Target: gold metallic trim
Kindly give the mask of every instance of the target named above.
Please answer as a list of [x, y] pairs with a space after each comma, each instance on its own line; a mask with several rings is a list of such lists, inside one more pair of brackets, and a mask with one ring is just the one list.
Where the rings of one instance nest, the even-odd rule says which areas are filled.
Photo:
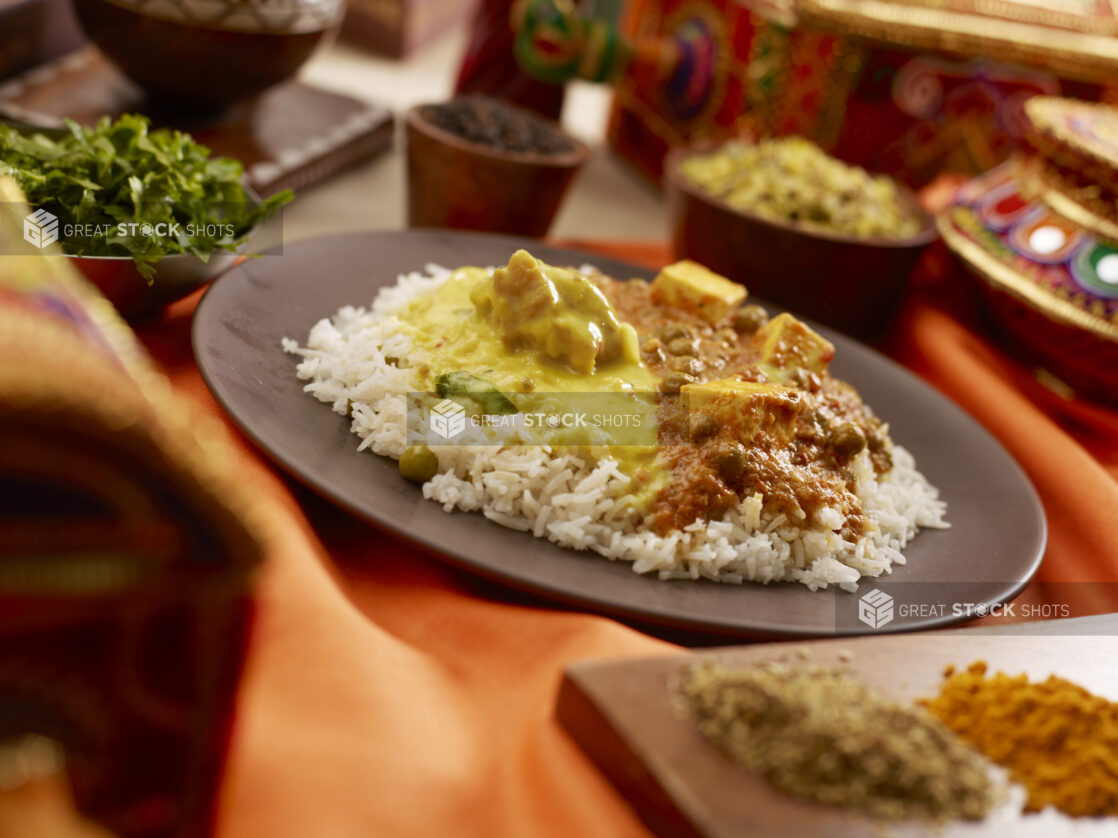
[[[1053, 147], [1060, 157], [1068, 153], [1074, 156], [1079, 164], [1071, 167], [1077, 169], [1092, 166], [1098, 166], [1112, 177], [1118, 176], [1118, 110], [1114, 106], [1049, 96], [1035, 96], [1025, 102], [1024, 109], [1032, 136], [1044, 145]], [[1103, 137], [1079, 134], [1068, 126], [1065, 117], [1072, 114], [1091, 116], [1114, 135], [1114, 144], [1108, 144]], [[1114, 48], [1118, 53], [1118, 44]]]
[[[1113, 0], [1109, 2], [1111, 14], [1107, 17], [1086, 15], [1052, 8], [1056, 3], [1049, 0], [1047, 5], [1022, 3], [1017, 0], [972, 0], [970, 11], [985, 16], [1001, 19], [1010, 19], [1041, 26], [1066, 28], [1086, 32], [1096, 32], [1102, 34], [1118, 34], [1118, 15]], [[1073, 5], [1065, 0], [1064, 5]], [[915, 0], [915, 2], [926, 2], [926, 0]]]
[[949, 209], [937, 216], [936, 221], [940, 234], [947, 246], [989, 283], [1010, 294], [1054, 320], [1076, 327], [1108, 340], [1118, 341], [1118, 324], [1109, 322], [1087, 312], [1023, 276], [995, 258], [989, 252], [960, 231], [949, 217], [953, 210]]
[[1048, 189], [1042, 193], [1041, 200], [1054, 212], [1076, 225], [1084, 228], [1107, 240], [1118, 242], [1118, 224], [1096, 214], [1089, 209], [1058, 190]]
[[785, 28], [790, 28], [796, 25], [796, 0], [750, 0], [740, 5], [749, 13]]
[[1044, 204], [1055, 213], [1073, 224], [1109, 241], [1118, 241], [1118, 221], [1093, 209], [1088, 202], [1075, 198], [1077, 189], [1064, 181], [1057, 172], [1040, 157], [1019, 155], [1013, 161], [1015, 179], [1023, 197]]
[[801, 0], [797, 7], [800, 25], [814, 26], [912, 49], [954, 52], [1045, 68], [1065, 75], [1095, 82], [1107, 81], [1118, 71], [1118, 51], [1115, 47], [1118, 24], [1095, 32], [1087, 31], [1089, 19], [1074, 19], [1071, 27], [1065, 28], [926, 6], [911, 6], [885, 0]]
[[1068, 185], [1059, 182], [1054, 172], [1036, 164], [1018, 159], [1014, 164], [1014, 176], [1025, 198], [1042, 203], [1060, 217], [1104, 239], [1118, 242], [1118, 223], [1092, 210], [1082, 202], [1075, 199], [1067, 191]]

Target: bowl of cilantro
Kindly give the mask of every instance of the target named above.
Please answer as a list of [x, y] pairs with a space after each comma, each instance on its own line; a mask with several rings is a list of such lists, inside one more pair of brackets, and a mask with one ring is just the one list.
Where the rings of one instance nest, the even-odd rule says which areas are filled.
[[250, 233], [293, 197], [288, 190], [261, 201], [243, 182], [243, 167], [238, 160], [214, 157], [188, 135], [170, 128], [151, 130], [146, 116], [125, 115], [114, 121], [104, 117], [92, 128], [67, 121], [62, 132], [28, 133], [0, 124], [0, 173], [12, 174], [25, 193], [33, 210], [25, 222], [25, 237], [33, 247], [46, 249], [56, 241], [63, 254], [128, 317], [149, 315], [219, 276], [245, 252]]

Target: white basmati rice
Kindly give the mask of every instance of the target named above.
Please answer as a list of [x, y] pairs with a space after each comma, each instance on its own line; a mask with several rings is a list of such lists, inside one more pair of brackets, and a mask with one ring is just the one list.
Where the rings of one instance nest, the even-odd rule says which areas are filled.
[[[593, 464], [550, 447], [484, 445], [467, 430], [463, 445], [435, 445], [440, 472], [422, 486], [423, 496], [442, 505], [446, 511], [480, 512], [497, 524], [547, 538], [563, 547], [596, 551], [610, 560], [629, 561], [637, 573], [656, 573], [662, 579], [707, 579], [729, 583], [797, 580], [814, 590], [834, 584], [852, 592], [862, 576], [878, 576], [905, 562], [902, 550], [920, 527], [944, 527], [945, 506], [904, 448], [894, 445], [892, 470], [878, 479], [866, 451], [851, 463], [862, 508], [871, 523], [867, 533], [853, 543], [839, 535], [844, 518], [838, 509], [823, 509], [798, 527], [783, 515], [765, 512], [760, 494], [746, 498], [719, 521], [699, 521], [662, 537], [644, 529], [629, 490], [629, 480], [609, 458]], [[301, 357], [296, 372], [310, 394], [351, 419], [351, 430], [361, 439], [357, 448], [397, 459], [407, 446], [407, 394], [420, 388], [411, 369], [420, 363], [396, 315], [413, 297], [434, 291], [450, 273], [430, 264], [425, 272], [401, 276], [396, 286], [381, 289], [369, 309], [346, 307], [312, 327], [305, 346], [285, 337], [283, 350]]]

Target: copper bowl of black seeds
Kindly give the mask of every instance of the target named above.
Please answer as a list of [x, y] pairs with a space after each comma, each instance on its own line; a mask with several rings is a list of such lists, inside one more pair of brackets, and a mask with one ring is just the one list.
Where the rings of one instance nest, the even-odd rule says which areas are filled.
[[546, 234], [578, 170], [584, 165], [590, 154], [586, 146], [549, 121], [532, 112], [490, 97], [469, 95], [438, 104], [419, 105], [411, 109], [406, 117], [409, 226], [436, 227], [490, 231], [540, 237]]
[[576, 143], [561, 132], [555, 124], [530, 111], [510, 105], [504, 101], [481, 95], [470, 95], [456, 98], [445, 103], [425, 106], [421, 110], [422, 117], [430, 124], [469, 142], [504, 151], [532, 154], [553, 155], [569, 154], [576, 150]]

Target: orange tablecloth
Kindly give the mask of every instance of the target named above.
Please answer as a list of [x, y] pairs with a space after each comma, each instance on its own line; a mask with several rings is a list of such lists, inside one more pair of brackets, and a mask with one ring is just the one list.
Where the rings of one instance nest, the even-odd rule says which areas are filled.
[[[239, 435], [237, 456], [243, 477], [280, 510], [259, 587], [259, 617], [241, 690], [230, 762], [220, 805], [218, 834], [221, 838], [391, 836], [617, 836], [645, 834], [640, 822], [554, 722], [553, 704], [563, 665], [577, 658], [665, 653], [675, 647], [604, 618], [557, 610], [459, 574], [330, 507], [282, 479]], [[1050, 544], [1039, 580], [1118, 582], [1118, 540], [1113, 535], [1118, 506], [1118, 413], [1054, 397], [978, 332], [959, 284], [947, 275], [945, 254], [932, 255], [886, 349], [973, 414], [1004, 442], [1038, 487], [1050, 520]], [[174, 307], [164, 322], [140, 329], [142, 338], [178, 389], [214, 416], [226, 421], [200, 379], [188, 345], [192, 298]], [[1118, 610], [1118, 586], [1081, 585], [1080, 613]], [[666, 248], [646, 245], [597, 246], [604, 253], [654, 266], [666, 261]], [[1046, 589], [1034, 584], [1023, 596], [1043, 601]]]

